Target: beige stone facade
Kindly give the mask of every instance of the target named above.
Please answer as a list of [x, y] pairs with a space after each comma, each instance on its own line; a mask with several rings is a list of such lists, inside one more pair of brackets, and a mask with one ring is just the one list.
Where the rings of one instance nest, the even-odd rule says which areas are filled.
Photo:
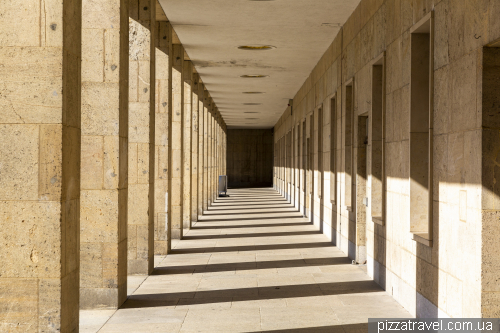
[[[497, 289], [499, 272], [497, 247], [490, 242], [498, 235], [498, 199], [500, 192], [497, 185], [498, 148], [498, 107], [498, 48], [493, 47], [500, 36], [497, 17], [500, 9], [496, 1], [364, 1], [360, 3], [293, 99], [293, 114], [289, 107], [275, 126], [275, 187], [288, 196], [342, 251], [359, 264], [366, 264], [370, 276], [412, 314], [419, 317], [499, 317]], [[289, 179], [283, 168], [307, 179], [306, 184], [313, 187], [311, 194], [303, 191], [304, 182], [298, 182], [288, 191]], [[294, 133], [292, 153], [286, 147], [290, 134]], [[291, 161], [282, 155], [292, 154]]]
[[[368, 276], [404, 307], [412, 317], [500, 317], [500, 252], [497, 245], [500, 234], [500, 2], [496, 0], [361, 0], [347, 21], [338, 24], [338, 33], [304, 82], [296, 82], [300, 89], [289, 94], [295, 94], [285, 110], [287, 97], [282, 95], [275, 119], [264, 112], [247, 120], [278, 121], [274, 126], [227, 126], [228, 110], [263, 104], [227, 98], [216, 70], [271, 70], [259, 80], [282, 74], [286, 67], [265, 64], [278, 47], [271, 45], [267, 58], [219, 61], [190, 58], [204, 51], [195, 38], [183, 45], [174, 28], [209, 30], [209, 24], [169, 21], [163, 8], [185, 2], [165, 0], [4, 0], [0, 2], [0, 332], [78, 332], [80, 310], [116, 310], [123, 305], [137, 276], [156, 275], [155, 259], [168, 257], [166, 268], [210, 275], [209, 264], [225, 274], [239, 275], [246, 251], [279, 250], [280, 266], [271, 268], [277, 280], [290, 260], [309, 269], [307, 260], [331, 260], [308, 248], [304, 255], [282, 237], [276, 245], [258, 241], [269, 234], [256, 232], [244, 245], [222, 239], [240, 236], [237, 232], [256, 223], [251, 209], [264, 210], [274, 220], [264, 227], [287, 226], [288, 233], [322, 234], [355, 264], [366, 268]], [[243, 207], [237, 220], [229, 220], [227, 212], [217, 214], [216, 226], [210, 208], [242, 205], [248, 197], [264, 207], [267, 199], [279, 201], [276, 216], [271, 208]], [[229, 173], [236, 186], [267, 186], [272, 179], [273, 189], [234, 190], [235, 197], [222, 202], [218, 195], [219, 176]], [[180, 299], [198, 299], [195, 293], [210, 294], [222, 307], [242, 301], [235, 296], [224, 300], [212, 284], [204, 290], [189, 278], [195, 289], [180, 295], [173, 306], [182, 306]], [[197, 238], [205, 243], [190, 250], [191, 267], [183, 267], [181, 242]], [[237, 94], [265, 94], [249, 91], [266, 85], [244, 80]], [[279, 223], [289, 212], [305, 228], [296, 230], [292, 222]], [[209, 256], [214, 252], [236, 252], [214, 264]], [[255, 73], [231, 72], [231, 80], [247, 75], [258, 77]], [[260, 294], [256, 276], [252, 282], [252, 297]], [[256, 262], [257, 254], [251, 259], [252, 269], [262, 269]], [[287, 277], [306, 285], [305, 277]], [[213, 229], [214, 235], [203, 234], [202, 228]], [[341, 256], [330, 249], [325, 256]], [[293, 259], [283, 259], [291, 249]], [[325, 29], [334, 23], [319, 23]], [[289, 53], [299, 52], [279, 45]]]
[[0, 220], [1, 253], [0, 268], [0, 331], [48, 331], [55, 327], [68, 332], [78, 326], [78, 290], [80, 274], [79, 255], [81, 194], [80, 159], [82, 143], [82, 110], [86, 109], [80, 103], [85, 94], [81, 91], [84, 83], [81, 72], [82, 46], [82, 2], [74, 2], [63, 7], [62, 2], [52, 2], [45, 11], [37, 0], [20, 3], [16, 1], [3, 1], [2, 8], [10, 14], [2, 17], [0, 24], [1, 37], [0, 42], [1, 81], [0, 86], [0, 149], [1, 153]]
[[[127, 281], [127, 250], [129, 161], [129, 83], [129, 28], [129, 3], [123, 3], [115, 7], [108, 0], [97, 1], [82, 1], [82, 43], [81, 146], [80, 251], [80, 303], [81, 308], [119, 307], [125, 300]], [[146, 68], [147, 78], [150, 68]]]
[[[203, 132], [199, 134], [198, 109], [203, 116], [205, 105], [205, 87], [189, 61], [184, 61], [184, 49], [180, 43], [173, 44], [176, 34], [155, 1], [145, 0], [112, 2], [107, 0], [64, 1], [1, 2], [1, 11], [8, 10], [10, 19], [0, 19], [1, 98], [0, 107], [0, 217], [2, 240], [0, 266], [0, 332], [78, 332], [79, 309], [117, 309], [127, 298], [127, 274], [150, 274], [153, 269], [153, 255], [170, 253], [172, 237], [182, 237], [183, 228], [182, 207], [191, 207], [191, 193], [196, 192], [193, 201], [194, 212], [188, 211], [188, 222], [202, 214], [202, 187], [203, 153], [190, 147], [202, 147], [208, 139]], [[189, 80], [190, 75], [197, 77], [192, 101]], [[183, 146], [188, 169], [183, 170]], [[195, 183], [186, 182], [193, 177]]]
[[151, 0], [147, 2], [131, 1], [129, 24], [129, 102], [128, 187], [128, 228], [127, 232], [128, 252], [127, 270], [129, 275], [151, 273], [153, 269], [154, 247], [154, 214], [148, 214], [155, 211], [154, 206], [154, 178], [155, 143], [155, 91], [156, 85], [155, 74], [155, 39], [156, 28], [155, 19], [155, 2]]

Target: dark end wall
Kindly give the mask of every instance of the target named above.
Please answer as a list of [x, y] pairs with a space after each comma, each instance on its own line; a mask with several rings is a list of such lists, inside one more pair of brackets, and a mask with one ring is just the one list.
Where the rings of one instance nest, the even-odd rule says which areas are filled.
[[273, 182], [273, 130], [249, 129], [230, 129], [227, 133], [227, 165], [228, 187], [271, 187]]

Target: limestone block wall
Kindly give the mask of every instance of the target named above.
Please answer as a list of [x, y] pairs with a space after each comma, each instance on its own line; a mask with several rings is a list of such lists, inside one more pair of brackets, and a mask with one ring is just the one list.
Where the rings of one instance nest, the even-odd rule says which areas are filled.
[[183, 215], [183, 199], [182, 170], [183, 166], [182, 151], [182, 130], [183, 132], [182, 119], [184, 98], [183, 94], [184, 88], [183, 79], [182, 75], [183, 71], [184, 51], [182, 45], [178, 44], [173, 44], [172, 73], [172, 111], [170, 123], [170, 131], [171, 139], [169, 140], [171, 157], [171, 176], [169, 189], [170, 211], [170, 218], [172, 238], [179, 239], [182, 237]]
[[205, 89], [204, 98], [204, 109], [203, 113], [204, 121], [204, 142], [203, 146], [204, 154], [204, 168], [203, 173], [204, 171], [203, 180], [204, 178], [203, 187], [203, 210], [207, 210], [208, 204], [208, 185], [209, 181], [208, 176], [208, 167], [209, 169], [208, 163], [209, 159], [208, 157], [209, 147], [208, 140], [209, 116], [208, 109], [210, 102], [208, 93]]
[[0, 237], [2, 241], [0, 259], [0, 331], [20, 331], [27, 332], [50, 331], [72, 331], [78, 329], [79, 229], [80, 210], [81, 84], [81, 44], [82, 12], [81, 1], [67, 2], [47, 1], [45, 9], [39, 1], [2, 1], [2, 12], [7, 13], [0, 21], [0, 129]]
[[172, 72], [169, 65], [172, 60], [172, 35], [171, 26], [167, 21], [157, 22], [156, 39], [156, 50], [155, 54], [156, 60], [156, 68], [155, 79], [156, 83], [155, 92], [155, 171], [155, 200], [154, 207], [155, 211], [154, 220], [154, 248], [155, 254], [166, 255], [170, 250], [170, 244], [167, 240], [171, 239], [170, 228], [168, 228], [168, 191], [170, 170], [169, 161], [169, 118], [172, 110], [171, 81]]
[[[294, 192], [293, 201], [340, 248], [359, 264], [366, 262], [369, 274], [411, 313], [419, 317], [495, 317], [500, 313], [497, 285], [500, 262], [493, 239], [498, 237], [500, 190], [497, 185], [498, 153], [498, 49], [500, 33], [497, 17], [500, 9], [496, 1], [470, 1], [428, 0], [424, 1], [362, 0], [354, 12], [294, 97], [292, 113], [289, 107], [275, 126], [275, 186], [288, 192], [280, 172], [285, 163], [280, 154], [292, 154], [296, 159], [291, 166], [300, 179], [287, 196]], [[295, 133], [293, 154], [281, 147], [290, 134]], [[423, 93], [428, 100], [416, 100], [415, 96]], [[312, 177], [308, 170], [311, 165], [313, 169]]]
[[155, 86], [155, 35], [156, 31], [155, 12], [155, 0], [141, 1], [136, 0], [129, 3], [130, 16], [129, 21], [129, 126], [128, 165], [128, 256], [127, 270], [129, 275], [137, 274], [142, 275], [151, 273], [154, 265], [154, 213], [154, 200], [155, 120]]
[[[0, 331], [45, 332], [78, 332], [79, 309], [117, 309], [127, 298], [127, 274], [149, 274], [153, 270], [153, 253], [166, 254], [170, 252], [172, 238], [183, 236], [182, 193], [190, 191], [196, 212], [188, 211], [188, 216], [202, 214], [201, 207], [217, 194], [203, 191], [197, 180], [185, 192], [183, 185], [185, 179], [207, 179], [196, 172], [220, 169], [225, 153], [222, 149], [225, 124], [199, 77], [196, 83], [197, 96], [192, 103], [190, 82], [185, 92], [184, 76], [189, 79], [196, 70], [188, 62], [184, 62], [184, 50], [164, 14], [157, 16], [158, 2], [149, 0], [125, 1], [94, 0], [72, 1], [28, 1], [3, 1], [0, 28], [0, 235], [2, 241], [0, 256]], [[208, 105], [210, 109], [210, 124], [218, 134], [218, 141], [207, 138]], [[198, 129], [198, 108], [203, 116], [204, 132]], [[208, 146], [219, 158], [206, 160]], [[190, 168], [184, 173], [183, 146], [188, 148], [184, 153]], [[214, 179], [210, 190], [215, 191]]]
[[183, 83], [184, 87], [183, 91], [184, 97], [182, 122], [183, 130], [182, 134], [183, 146], [182, 150], [183, 162], [182, 160], [183, 166], [182, 183], [183, 189], [182, 193], [183, 207], [183, 213], [182, 217], [183, 221], [183, 229], [188, 231], [191, 226], [191, 182], [192, 172], [191, 168], [192, 150], [192, 141], [191, 143], [192, 135], [192, 105], [193, 93], [192, 89], [193, 83], [193, 67], [191, 61], [185, 60], [183, 66]]
[[208, 152], [207, 176], [208, 181], [207, 188], [207, 198], [209, 207], [213, 202], [213, 194], [212, 196], [213, 190], [213, 150], [214, 146], [213, 141], [213, 108], [212, 101], [210, 101], [208, 112], [208, 130], [207, 128], [208, 136], [207, 134]]
[[204, 127], [205, 129], [205, 91], [202, 83], [199, 80], [198, 87], [198, 99], [199, 103], [198, 110], [198, 118], [199, 122], [198, 131], [199, 136], [198, 139], [198, 188], [197, 215], [203, 215], [203, 203], [204, 197], [203, 192], [205, 180], [205, 176], [204, 172], [205, 168], [204, 138], [205, 134]]
[[195, 73], [193, 80], [192, 114], [191, 139], [192, 139], [191, 156], [191, 211], [190, 222], [196, 222], [198, 219], [198, 203], [199, 167], [198, 163], [199, 153], [199, 87], [199, 75]]
[[241, 187], [272, 186], [273, 182], [273, 130], [232, 129], [227, 130], [227, 167], [228, 185], [231, 187]]
[[82, 1], [83, 10], [82, 31], [82, 68], [81, 89], [82, 93], [81, 106], [82, 110], [81, 163], [80, 242], [80, 304], [81, 308], [116, 308], [126, 300], [127, 270], [127, 241], [128, 163], [129, 57], [129, 3], [123, 1], [116, 5], [107, 0], [93, 1]]

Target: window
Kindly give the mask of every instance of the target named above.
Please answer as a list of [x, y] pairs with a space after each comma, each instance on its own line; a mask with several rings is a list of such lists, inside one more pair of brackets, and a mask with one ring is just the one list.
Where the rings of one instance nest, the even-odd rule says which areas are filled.
[[353, 155], [353, 130], [354, 98], [353, 79], [347, 83], [345, 89], [346, 89], [345, 104], [345, 129], [344, 133], [345, 151], [345, 205], [346, 209], [352, 211], [352, 197], [353, 193], [352, 189]]
[[337, 118], [336, 113], [336, 99], [332, 97], [330, 107], [330, 198], [331, 202], [335, 205], [337, 200], [336, 195], [336, 137], [337, 133], [336, 126], [337, 122], [336, 121]]
[[432, 109], [433, 102], [432, 97], [433, 66], [432, 31], [432, 11], [411, 29], [411, 68], [410, 91], [410, 230], [413, 234], [415, 240], [430, 246], [432, 245], [432, 136], [432, 120], [433, 116]]
[[382, 54], [379, 58], [375, 60], [372, 69], [372, 97], [371, 128], [369, 135], [371, 136], [371, 209], [372, 222], [384, 225], [385, 197], [384, 162], [384, 143], [385, 97], [384, 69], [385, 63], [385, 54]]

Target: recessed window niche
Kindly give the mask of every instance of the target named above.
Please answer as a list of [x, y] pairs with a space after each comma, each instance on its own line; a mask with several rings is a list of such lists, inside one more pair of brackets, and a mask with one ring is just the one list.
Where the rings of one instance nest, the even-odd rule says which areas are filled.
[[433, 98], [432, 94], [433, 88], [433, 11], [411, 28], [411, 68], [410, 91], [410, 230], [413, 235], [413, 239], [432, 247], [432, 141]]
[[344, 132], [345, 152], [345, 208], [350, 211], [352, 211], [352, 197], [353, 193], [352, 189], [353, 157], [353, 131], [354, 97], [354, 93], [353, 84], [354, 78], [346, 83], [345, 90], [345, 128]]
[[369, 135], [371, 139], [371, 213], [372, 221], [381, 225], [384, 224], [385, 199], [384, 162], [384, 140], [385, 134], [384, 130], [385, 110], [385, 86], [384, 82], [385, 51], [373, 62], [372, 71], [372, 109]]
[[321, 106], [318, 110], [318, 130], [317, 132], [318, 138], [317, 142], [318, 146], [318, 176], [317, 193], [319, 198], [322, 198], [323, 194], [323, 138], [323, 109]]
[[336, 123], [337, 125], [336, 118], [336, 98], [331, 98], [330, 103], [330, 164], [330, 200], [335, 206], [337, 198], [337, 194], [336, 190], [337, 188], [336, 183], [336, 138], [337, 132]]

